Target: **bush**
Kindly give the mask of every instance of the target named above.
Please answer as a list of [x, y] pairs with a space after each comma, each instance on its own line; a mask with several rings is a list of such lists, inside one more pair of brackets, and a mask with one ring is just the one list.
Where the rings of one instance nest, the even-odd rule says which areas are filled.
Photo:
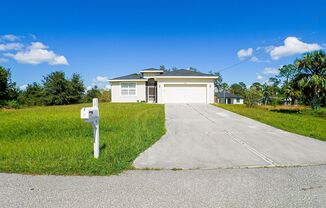
[[250, 87], [245, 93], [245, 102], [247, 106], [247, 107], [251, 108], [258, 104], [260, 101], [262, 95], [261, 95], [260, 91], [259, 91], [254, 87]]
[[16, 100], [11, 100], [6, 102], [5, 102], [4, 106], [5, 108], [14, 109], [19, 109], [21, 107], [18, 101]]

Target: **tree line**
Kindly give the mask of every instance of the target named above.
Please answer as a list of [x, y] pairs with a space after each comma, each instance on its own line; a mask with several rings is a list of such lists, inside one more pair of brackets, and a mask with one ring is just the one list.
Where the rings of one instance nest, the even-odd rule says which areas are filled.
[[[234, 83], [230, 85], [224, 82], [220, 73], [211, 71], [209, 73], [219, 77], [213, 82], [218, 91], [226, 90], [234, 94], [243, 96], [247, 105], [251, 107], [257, 104], [273, 105], [286, 104], [292, 105], [296, 104], [309, 105], [314, 109], [326, 106], [326, 55], [324, 51], [316, 51], [304, 54], [301, 58], [297, 59], [291, 64], [285, 65], [278, 69], [279, 73], [275, 76], [270, 78], [264, 83], [255, 82], [248, 88], [244, 82]], [[25, 90], [17, 88], [16, 83], [11, 80], [11, 74], [10, 70], [0, 66], [0, 107], [6, 106], [13, 107], [43, 105], [58, 105], [73, 104], [85, 102], [89, 102], [96, 97], [102, 101], [111, 102], [111, 92], [98, 89], [96, 86], [89, 90], [85, 91], [85, 87], [80, 75], [75, 73], [71, 78], [67, 78], [64, 72], [60, 71], [53, 72], [43, 77], [42, 83], [36, 83], [28, 84]], [[178, 69], [175, 67], [168, 69], [163, 64], [159, 68], [166, 71], [173, 71]], [[189, 70], [198, 71], [195, 67], [190, 67]]]
[[107, 102], [111, 101], [111, 91], [101, 90], [96, 86], [88, 90], [84, 90], [86, 89], [80, 75], [75, 73], [68, 79], [63, 71], [56, 71], [44, 76], [41, 83], [34, 82], [27, 85], [26, 89], [20, 89], [15, 85], [17, 84], [11, 80], [11, 70], [0, 66], [0, 107], [18, 108], [22, 106], [54, 105], [61, 105], [74, 104], [86, 102], [90, 102], [94, 98], [98, 98], [102, 101]]
[[250, 108], [256, 104], [273, 105], [287, 104], [290, 105], [298, 104], [305, 105], [310, 105], [314, 109], [326, 106], [326, 56], [324, 51], [316, 51], [314, 52], [306, 53], [301, 58], [297, 59], [291, 64], [285, 65], [278, 69], [278, 74], [273, 77], [271, 77], [264, 83], [255, 82], [248, 88], [243, 82], [235, 83], [230, 86], [224, 82], [220, 73], [216, 73], [210, 72], [220, 77], [214, 83], [216, 88], [220, 91], [226, 90], [234, 94], [243, 96], [245, 98], [245, 102]]

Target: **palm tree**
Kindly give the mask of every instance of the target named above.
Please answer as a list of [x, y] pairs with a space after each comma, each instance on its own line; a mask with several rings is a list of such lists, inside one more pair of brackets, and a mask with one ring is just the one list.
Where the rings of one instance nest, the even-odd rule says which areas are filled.
[[310, 103], [311, 107], [314, 109], [318, 108], [321, 104], [321, 102], [326, 95], [326, 55], [324, 51], [317, 51], [305, 54], [302, 59], [298, 59], [295, 63], [299, 70], [299, 84], [302, 88], [304, 94]]
[[291, 82], [288, 83], [284, 84], [283, 88], [283, 92], [286, 98], [286, 101], [288, 101], [288, 98], [291, 98], [291, 105], [294, 105], [296, 101], [301, 95], [301, 91], [296, 89], [293, 85], [295, 84]]
[[262, 85], [262, 93], [265, 106], [266, 105], [267, 105], [269, 98], [270, 100], [270, 95], [272, 94], [272, 90], [270, 86], [266, 83]]

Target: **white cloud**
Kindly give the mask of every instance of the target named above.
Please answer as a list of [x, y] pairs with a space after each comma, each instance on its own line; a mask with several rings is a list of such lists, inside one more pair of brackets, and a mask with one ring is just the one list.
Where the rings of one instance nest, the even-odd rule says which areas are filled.
[[261, 75], [259, 74], [257, 74], [256, 79], [257, 80], [261, 81], [262, 80], [265, 78]]
[[0, 56], [0, 63], [8, 62], [8, 59], [2, 58]]
[[3, 44], [0, 44], [0, 51], [15, 50], [19, 50], [23, 48], [23, 44], [19, 43], [7, 43]]
[[262, 73], [268, 75], [275, 75], [279, 73], [279, 70], [275, 68], [270, 67], [266, 67], [266, 69], [265, 67]]
[[255, 56], [253, 56], [250, 60], [250, 61], [255, 62], [260, 62], [260, 60]]
[[237, 52], [237, 55], [240, 60], [242, 60], [248, 57], [251, 57], [253, 53], [253, 48], [250, 48], [246, 49], [242, 49]]
[[12, 34], [8, 34], [0, 36], [0, 40], [5, 41], [16, 41], [21, 39], [17, 36]]
[[301, 54], [307, 52], [309, 52], [322, 49], [323, 47], [316, 43], [310, 43], [312, 44], [301, 42], [298, 38], [294, 37], [287, 37], [284, 41], [284, 45], [276, 47], [275, 47], [270, 51], [270, 55], [272, 59], [277, 60], [283, 57], [289, 56], [297, 54]]
[[112, 85], [108, 84], [103, 88], [106, 90], [110, 90], [111, 88], [111, 86]]
[[26, 89], [28, 85], [26, 84], [24, 85], [19, 86], [19, 89], [22, 90], [26, 90]]
[[109, 78], [106, 76], [98, 76], [93, 80], [91, 85], [87, 87], [87, 90], [89, 90], [96, 86], [100, 89], [108, 90], [111, 89], [111, 85], [109, 83]]
[[97, 82], [108, 82], [109, 81], [108, 77], [104, 76], [97, 76], [96, 79]]
[[269, 46], [260, 46], [256, 48], [257, 51], [262, 50], [263, 50], [267, 53], [268, 53], [276, 47], [272, 45]]
[[47, 63], [50, 65], [68, 65], [68, 61], [67, 60], [64, 56], [60, 55], [58, 55], [54, 52], [50, 50], [48, 50], [48, 46], [47, 46], [40, 42], [32, 42], [30, 46], [27, 47], [24, 51], [20, 51], [15, 54], [10, 53], [6, 53], [5, 56], [13, 58], [15, 60], [20, 63], [31, 64], [36, 64]]
[[66, 58], [65, 57], [61, 55], [56, 55], [55, 53], [55, 58], [54, 56], [53, 61], [50, 61], [49, 64], [52, 65], [69, 65], [69, 63], [68, 63]]
[[251, 62], [260, 63], [268, 63], [271, 61], [267, 60], [262, 60], [255, 56], [251, 57], [250, 60]]
[[40, 42], [32, 42], [30, 46], [29, 45], [28, 49], [46, 49], [49, 47]]

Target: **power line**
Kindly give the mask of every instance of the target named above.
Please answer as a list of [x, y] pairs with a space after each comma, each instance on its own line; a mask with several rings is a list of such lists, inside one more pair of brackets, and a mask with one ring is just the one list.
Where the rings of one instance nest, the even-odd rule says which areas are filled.
[[[249, 57], [244, 59], [236, 63], [223, 68], [222, 69], [217, 72], [220, 72], [225, 71], [233, 68], [234, 67], [249, 61], [252, 59], [252, 56]], [[276, 44], [277, 44], [284, 41], [287, 38], [284, 38], [275, 42], [273, 43]], [[264, 52], [263, 48], [262, 50], [254, 54], [255, 56], [259, 55]]]
[[[236, 66], [240, 65], [251, 60], [252, 58], [252, 56], [249, 57], [234, 64], [232, 64], [223, 68], [217, 72], [221, 72], [234, 68]], [[314, 22], [315, 22], [322, 16], [326, 14], [323, 12], [321, 13], [319, 13], [315, 18]], [[283, 38], [283, 39], [277, 41], [271, 44], [275, 44], [274, 45], [284, 41], [287, 38]], [[262, 50], [254, 54], [255, 56], [259, 55], [265, 51]], [[310, 21], [308, 21], [304, 23], [307, 23], [305, 24], [301, 24], [301, 26], [303, 26], [307, 24], [312, 22]]]

